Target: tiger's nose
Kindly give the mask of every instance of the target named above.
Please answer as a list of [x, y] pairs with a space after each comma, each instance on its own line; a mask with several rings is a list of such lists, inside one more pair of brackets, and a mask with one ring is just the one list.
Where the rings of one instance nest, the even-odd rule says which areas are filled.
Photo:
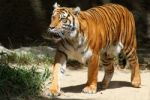
[[55, 27], [51, 25], [50, 25], [49, 29], [54, 29]]
[[52, 29], [56, 28], [52, 26], [49, 26], [47, 31], [48, 33], [52, 31]]

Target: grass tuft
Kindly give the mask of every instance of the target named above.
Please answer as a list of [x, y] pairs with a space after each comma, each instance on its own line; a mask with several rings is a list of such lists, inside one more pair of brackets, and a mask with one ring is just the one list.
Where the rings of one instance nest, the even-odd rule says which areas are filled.
[[35, 67], [31, 67], [31, 69], [28, 69], [24, 67], [19, 68], [13, 67], [13, 68], [5, 64], [0, 64], [0, 97], [5, 96], [5, 97], [16, 96], [27, 96], [32, 95], [34, 96], [39, 95], [42, 90], [42, 89], [47, 78], [49, 78], [50, 74], [50, 72], [47, 67], [43, 72], [37, 72], [37, 68]]
[[9, 64], [7, 63], [22, 65], [28, 65], [35, 64], [39, 64], [43, 63], [44, 64], [50, 64], [54, 61], [53, 60], [51, 56], [47, 54], [43, 55], [36, 55], [29, 52], [30, 53], [21, 53], [23, 52], [18, 53], [14, 52], [9, 54], [4, 52], [1, 52], [0, 55], [0, 60], [1, 58], [0, 63], [1, 63], [5, 64], [3, 63]]

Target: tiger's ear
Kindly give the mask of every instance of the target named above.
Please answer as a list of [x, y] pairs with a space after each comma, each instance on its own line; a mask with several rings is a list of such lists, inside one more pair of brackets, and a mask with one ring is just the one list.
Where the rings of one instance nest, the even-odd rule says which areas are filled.
[[55, 8], [61, 7], [60, 6], [56, 1], [53, 6]]
[[80, 7], [77, 7], [73, 9], [74, 14], [77, 15], [80, 13]]

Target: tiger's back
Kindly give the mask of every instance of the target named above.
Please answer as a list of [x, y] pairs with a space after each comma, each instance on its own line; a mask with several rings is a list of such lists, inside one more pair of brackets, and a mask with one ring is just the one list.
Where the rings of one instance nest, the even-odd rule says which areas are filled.
[[[115, 45], [119, 42], [123, 44], [126, 47], [132, 47], [136, 48], [136, 44], [135, 29], [135, 24], [133, 16], [131, 12], [127, 9], [126, 8], [116, 4], [107, 4], [103, 6], [97, 6], [99, 7], [92, 8], [82, 13], [81, 11], [80, 16], [87, 20], [87, 24], [88, 30], [87, 36], [91, 36], [89, 37], [92, 43], [90, 43], [92, 47], [95, 47], [95, 44], [93, 44], [92, 37], [95, 42], [95, 39], [99, 40], [103, 40], [98, 43], [98, 44], [102, 44], [101, 47], [102, 48], [106, 47], [110, 45]], [[98, 48], [100, 48], [99, 46]], [[101, 42], [103, 43], [100, 43]]]

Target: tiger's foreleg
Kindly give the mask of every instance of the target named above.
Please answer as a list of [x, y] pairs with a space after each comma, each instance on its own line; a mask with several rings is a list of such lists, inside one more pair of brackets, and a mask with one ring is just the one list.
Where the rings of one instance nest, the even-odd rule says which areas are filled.
[[84, 93], [96, 93], [97, 89], [97, 78], [99, 66], [99, 57], [100, 59], [99, 55], [93, 54], [90, 60], [89, 59], [88, 70], [88, 80], [84, 89], [83, 90]]
[[66, 58], [65, 54], [59, 51], [57, 51], [55, 57], [54, 65], [51, 67], [53, 67], [52, 82], [51, 86], [49, 90], [49, 94], [48, 95], [56, 96], [60, 95], [60, 87], [61, 89], [60, 82], [62, 80], [60, 80], [62, 76], [60, 75], [64, 74], [64, 73], [66, 66]]
[[108, 55], [106, 54], [108, 53], [104, 53], [102, 56], [101, 62], [102, 60], [102, 65], [104, 66], [105, 72], [104, 79], [103, 77], [102, 84], [102, 89], [106, 89], [108, 87], [113, 75], [114, 71], [113, 61], [113, 57], [111, 57]]

